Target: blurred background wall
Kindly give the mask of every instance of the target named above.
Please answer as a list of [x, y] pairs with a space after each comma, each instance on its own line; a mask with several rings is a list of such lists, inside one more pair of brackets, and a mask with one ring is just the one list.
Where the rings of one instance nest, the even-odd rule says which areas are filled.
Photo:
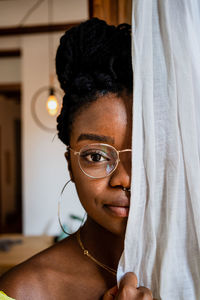
[[[0, 50], [5, 53], [10, 51], [10, 56], [1, 56], [0, 61], [0, 84], [2, 91], [0, 100], [1, 164], [1, 231], [18, 231], [22, 230], [25, 234], [57, 234], [59, 230], [57, 219], [57, 202], [63, 186], [68, 179], [67, 166], [64, 157], [65, 148], [55, 135], [57, 131], [48, 132], [42, 129], [35, 123], [31, 114], [31, 105], [32, 97], [39, 88], [49, 85], [49, 74], [48, 35], [52, 34], [54, 50], [53, 48], [52, 64], [54, 67], [54, 58], [60, 37], [65, 30], [52, 33], [41, 32], [22, 34], [0, 35]], [[48, 1], [42, 1], [22, 25], [23, 18], [33, 5], [39, 1], [16, 0], [10, 1], [0, 1], [0, 25], [1, 29], [20, 27], [48, 25]], [[60, 24], [77, 23], [88, 18], [88, 2], [84, 0], [53, 0], [53, 13], [51, 24]], [[67, 205], [62, 208], [66, 210], [66, 215], [72, 213], [82, 216], [82, 212], [76, 201], [76, 195], [71, 184], [65, 194]], [[19, 159], [19, 151], [21, 151], [22, 165], [22, 172], [15, 170], [21, 167], [17, 163]], [[21, 134], [21, 146], [17, 145], [15, 133], [18, 129], [18, 140]], [[45, 111], [39, 115], [45, 125], [46, 112]], [[17, 192], [17, 187], [21, 183], [21, 200]], [[20, 210], [22, 211], [22, 225], [20, 226]], [[51, 127], [56, 126], [55, 117], [52, 122]], [[22, 181], [17, 179], [22, 173]], [[12, 51], [17, 53], [12, 57]], [[9, 94], [9, 87], [13, 92]], [[59, 85], [55, 80], [55, 85]]]
[[[131, 16], [131, 0], [51, 0], [51, 15], [49, 15], [49, 0], [0, 0], [0, 6], [0, 233], [9, 232], [22, 232], [27, 235], [38, 235], [42, 234], [57, 235], [60, 230], [57, 219], [57, 204], [60, 193], [64, 185], [69, 178], [67, 167], [64, 157], [65, 147], [58, 139], [56, 135], [56, 118], [50, 118], [43, 105], [37, 107], [40, 119], [51, 128], [51, 131], [45, 130], [38, 125], [35, 121], [32, 114], [32, 104], [33, 98], [38, 89], [49, 86], [50, 65], [54, 74], [54, 86], [60, 88], [56, 79], [54, 65], [54, 59], [61, 35], [74, 24], [78, 24], [82, 21], [94, 17], [99, 17], [111, 24], [116, 24], [124, 22], [130, 22]], [[70, 217], [70, 213], [83, 218], [84, 212], [79, 203], [73, 184], [69, 184], [63, 195], [62, 218], [64, 223], [73, 228], [73, 221]]]

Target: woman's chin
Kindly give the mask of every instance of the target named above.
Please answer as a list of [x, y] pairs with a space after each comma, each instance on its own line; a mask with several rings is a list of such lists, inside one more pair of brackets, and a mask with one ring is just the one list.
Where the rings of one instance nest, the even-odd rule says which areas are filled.
[[96, 219], [97, 218], [90, 217], [89, 214], [86, 223], [94, 229], [94, 227], [97, 231], [101, 230], [100, 231], [105, 230], [107, 233], [111, 233], [122, 238], [126, 235], [125, 234], [127, 223], [128, 218], [122, 217], [124, 218], [109, 217], [110, 218], [104, 216], [104, 217]]
[[115, 222], [110, 222], [109, 224], [105, 224], [103, 227], [110, 232], [115, 235], [120, 236], [118, 237], [123, 238], [125, 235], [127, 223], [127, 218], [123, 218], [115, 220]]

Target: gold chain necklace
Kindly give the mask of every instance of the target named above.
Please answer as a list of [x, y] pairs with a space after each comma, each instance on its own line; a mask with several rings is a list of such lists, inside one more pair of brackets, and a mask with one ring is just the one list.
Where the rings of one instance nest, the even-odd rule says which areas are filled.
[[85, 249], [83, 244], [81, 240], [80, 233], [80, 229], [79, 229], [76, 234], [77, 240], [80, 246], [83, 251], [84, 255], [88, 256], [88, 257], [98, 265], [109, 272], [113, 275], [116, 276], [117, 272], [115, 269], [111, 268], [100, 262], [91, 255], [88, 250]]

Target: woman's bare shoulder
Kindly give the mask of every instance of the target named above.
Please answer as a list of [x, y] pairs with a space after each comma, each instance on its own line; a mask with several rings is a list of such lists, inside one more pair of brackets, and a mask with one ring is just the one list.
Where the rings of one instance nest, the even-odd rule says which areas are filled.
[[8, 296], [18, 300], [29, 299], [50, 299], [49, 294], [53, 297], [58, 298], [57, 292], [58, 288], [67, 284], [67, 280], [71, 282], [72, 277], [77, 275], [73, 274], [74, 266], [78, 257], [78, 249], [73, 236], [62, 241], [34, 256], [28, 260], [15, 267], [9, 271], [0, 278], [0, 290], [4, 291]]
[[2, 276], [0, 280], [0, 290], [1, 290], [6, 293], [9, 297], [11, 297], [15, 299], [24, 299], [28, 292], [31, 297], [31, 292], [35, 293], [36, 289], [38, 291], [41, 285], [37, 271], [38, 267], [37, 269], [32, 262], [25, 262], [15, 267]]

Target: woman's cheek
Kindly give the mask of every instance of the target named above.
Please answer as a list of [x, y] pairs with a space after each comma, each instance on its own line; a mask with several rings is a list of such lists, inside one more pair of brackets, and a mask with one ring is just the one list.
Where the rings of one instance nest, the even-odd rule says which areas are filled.
[[76, 189], [80, 200], [84, 208], [91, 209], [98, 206], [101, 206], [101, 201], [106, 198], [106, 192], [109, 186], [109, 179], [108, 177], [99, 179], [94, 179], [89, 177], [82, 172], [76, 160], [72, 160], [72, 165], [71, 163], [72, 168], [73, 180], [76, 186]]
[[81, 202], [88, 202], [90, 199], [90, 203], [95, 200], [100, 191], [98, 185], [90, 181], [86, 180], [81, 180], [76, 183], [77, 182], [75, 182], [78, 195]]
[[92, 179], [89, 178], [89, 179], [80, 178], [76, 184], [77, 192], [80, 200], [82, 204], [85, 208], [95, 208], [102, 205], [102, 201], [105, 197], [106, 186], [106, 182], [104, 180], [100, 179], [96, 180]]

